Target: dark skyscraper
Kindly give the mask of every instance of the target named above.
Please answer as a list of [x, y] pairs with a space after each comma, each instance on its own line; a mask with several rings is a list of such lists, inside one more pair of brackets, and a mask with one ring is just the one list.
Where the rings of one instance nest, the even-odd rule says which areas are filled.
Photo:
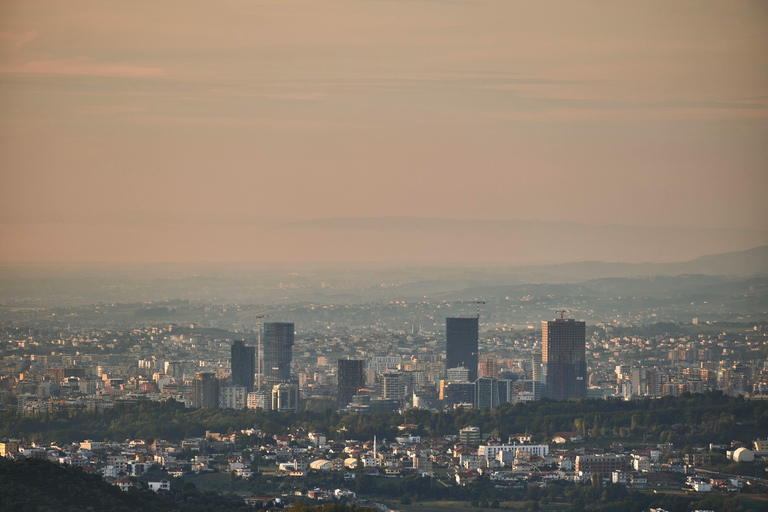
[[573, 399], [586, 399], [585, 322], [577, 321], [570, 319], [562, 319], [542, 322], [542, 363], [543, 379], [546, 385], [545, 393], [548, 398], [560, 400]]
[[446, 369], [458, 367], [466, 367], [469, 371], [469, 381], [474, 382], [478, 376], [478, 317], [472, 317], [470, 318], [446, 318]]
[[219, 408], [219, 382], [214, 372], [201, 372], [196, 374], [193, 384], [192, 403], [192, 407], [211, 408]]
[[241, 340], [236, 340], [231, 347], [231, 374], [233, 386], [246, 387], [248, 392], [253, 391], [254, 387], [255, 363], [255, 347], [245, 346], [245, 342]]
[[364, 360], [348, 360], [338, 359], [338, 408], [342, 409], [352, 402], [353, 396], [357, 394], [360, 389], [365, 387], [364, 364]]
[[290, 379], [290, 375], [292, 358], [292, 352], [294, 341], [294, 323], [273, 322], [271, 323], [264, 323], [263, 352], [264, 378], [270, 386], [286, 382]]

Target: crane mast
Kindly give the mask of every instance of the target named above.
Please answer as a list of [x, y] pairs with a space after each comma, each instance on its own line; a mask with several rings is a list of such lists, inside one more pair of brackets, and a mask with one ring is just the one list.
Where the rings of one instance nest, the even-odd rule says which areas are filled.
[[258, 339], [257, 358], [258, 362], [257, 375], [257, 391], [261, 392], [262, 374], [262, 330], [261, 326], [263, 318], [267, 318], [272, 315], [259, 315], [256, 316], [258, 328]]

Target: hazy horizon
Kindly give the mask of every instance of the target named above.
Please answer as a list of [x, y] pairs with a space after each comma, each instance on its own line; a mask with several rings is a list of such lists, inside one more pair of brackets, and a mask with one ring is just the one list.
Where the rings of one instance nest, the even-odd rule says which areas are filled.
[[[4, 261], [7, 263], [197, 263], [354, 263], [401, 267], [406, 266], [455, 265], [465, 267], [476, 265], [507, 266], [547, 265], [591, 261], [614, 263], [668, 263], [689, 261], [702, 256], [747, 250], [768, 244], [768, 231], [632, 226], [532, 220], [494, 220], [393, 217], [352, 217], [259, 223], [246, 219], [201, 222], [197, 220], [181, 221], [124, 220], [119, 224], [95, 223], [87, 224], [46, 224], [49, 238], [57, 237], [61, 242], [52, 245], [45, 258]], [[67, 250], [66, 237], [77, 238], [72, 229], [80, 229], [98, 234], [104, 250], [92, 250], [87, 257], [78, 259], [78, 251]], [[179, 252], [184, 240], [178, 237], [193, 230], [205, 240], [217, 239], [216, 246], [198, 245], [193, 252]], [[133, 255], [130, 260], [110, 257], [117, 250]]]
[[388, 262], [531, 265], [590, 260], [616, 262], [676, 262], [768, 244], [768, 67], [768, 4], [749, 2], [657, 2], [457, 0], [366, 2], [347, 0], [233, 0], [222, 5], [183, 1], [107, 3], [89, 1], [11, 0], [0, 5], [0, 262]]

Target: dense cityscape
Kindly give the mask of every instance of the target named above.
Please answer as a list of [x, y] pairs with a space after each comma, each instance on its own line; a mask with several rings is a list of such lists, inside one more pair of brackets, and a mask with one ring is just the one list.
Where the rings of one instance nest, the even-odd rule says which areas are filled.
[[[651, 306], [624, 313], [620, 296], [578, 300], [549, 293], [545, 285], [524, 296], [458, 300], [395, 301], [380, 303], [254, 305], [201, 303], [184, 300], [142, 304], [109, 303], [91, 306], [5, 307], [2, 325], [3, 351], [0, 384], [4, 420], [0, 450], [10, 460], [45, 459], [91, 472], [120, 489], [141, 488], [178, 495], [185, 482], [241, 498], [247, 506], [283, 508], [295, 502], [338, 502], [387, 510], [448, 500], [492, 507], [565, 500], [561, 486], [603, 486], [617, 494], [605, 504], [628, 499], [627, 491], [655, 489], [764, 496], [768, 383], [764, 322], [745, 320], [744, 315], [763, 316], [747, 307], [737, 320], [721, 309], [711, 314], [708, 301], [679, 308], [682, 315], [702, 314], [686, 322], [654, 321], [659, 313], [651, 296], [630, 299]], [[759, 307], [763, 281], [741, 298]], [[649, 408], [677, 409], [678, 420], [646, 412]], [[547, 406], [568, 402], [568, 416], [555, 415]], [[727, 410], [749, 403], [729, 418], [710, 409]], [[146, 425], [143, 414], [165, 418], [157, 425]], [[573, 309], [547, 309], [559, 303], [581, 306]], [[387, 485], [391, 478], [407, 479], [390, 489]], [[195, 411], [208, 416], [179, 420]], [[568, 499], [575, 511], [586, 504]]]
[[768, 510], [768, 43], [768, 2], [751, 0], [386, 0], [254, 0], [200, 1], [7, 0], [0, 2], [0, 512], [763, 512]]

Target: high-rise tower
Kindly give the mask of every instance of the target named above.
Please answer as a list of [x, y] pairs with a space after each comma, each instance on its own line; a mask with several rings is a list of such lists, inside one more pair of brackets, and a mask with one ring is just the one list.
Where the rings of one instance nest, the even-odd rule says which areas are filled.
[[585, 322], [568, 319], [562, 319], [542, 322], [542, 379], [546, 385], [545, 393], [548, 398], [560, 400], [573, 399], [585, 399], [587, 384], [586, 380], [585, 341]]
[[392, 370], [383, 373], [381, 377], [381, 398], [396, 400], [401, 403], [404, 397], [405, 385], [403, 373], [399, 371]]
[[353, 397], [357, 394], [360, 389], [365, 387], [365, 373], [364, 371], [365, 361], [361, 360], [348, 360], [338, 359], [338, 408], [342, 409], [352, 402]]
[[479, 377], [491, 377], [495, 378], [498, 377], [499, 371], [499, 363], [497, 358], [493, 356], [485, 356], [480, 359], [479, 364], [478, 373]]
[[201, 372], [196, 374], [193, 384], [192, 395], [192, 406], [206, 408], [219, 408], [219, 382], [214, 372]]
[[255, 347], [245, 346], [245, 342], [241, 340], [235, 340], [231, 347], [231, 369], [232, 385], [238, 387], [245, 387], [249, 393], [254, 390], [255, 358]]
[[281, 322], [264, 323], [263, 352], [264, 378], [270, 386], [287, 382], [290, 378], [290, 374], [292, 358], [292, 350], [294, 342], [294, 324]]
[[479, 330], [477, 317], [472, 317], [468, 318], [446, 318], [446, 369], [461, 367], [466, 367], [469, 371], [469, 381], [474, 382], [478, 377], [478, 336]]

